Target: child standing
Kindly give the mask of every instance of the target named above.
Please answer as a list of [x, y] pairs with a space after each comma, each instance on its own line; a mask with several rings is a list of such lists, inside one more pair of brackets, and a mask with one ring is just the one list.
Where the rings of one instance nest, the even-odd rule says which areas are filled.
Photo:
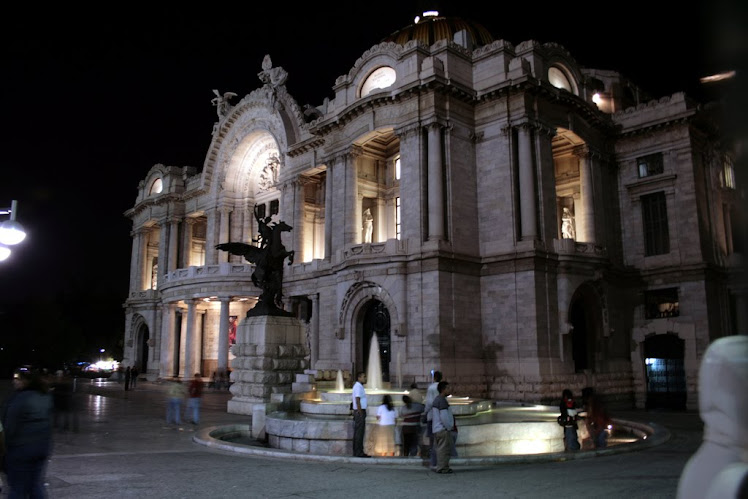
[[375, 455], [390, 456], [395, 456], [395, 433], [397, 413], [395, 409], [390, 395], [383, 395], [382, 403], [378, 408], [376, 417], [378, 422], [374, 439], [374, 451]]

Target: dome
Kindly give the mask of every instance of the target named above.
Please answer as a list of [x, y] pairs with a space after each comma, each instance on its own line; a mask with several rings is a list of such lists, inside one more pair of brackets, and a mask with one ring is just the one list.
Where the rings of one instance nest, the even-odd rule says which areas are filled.
[[488, 44], [494, 41], [494, 38], [486, 28], [477, 22], [456, 17], [447, 17], [434, 15], [417, 18], [417, 22], [399, 30], [384, 38], [381, 42], [392, 42], [403, 45], [412, 40], [420, 41], [429, 46], [440, 40], [454, 41], [455, 34], [463, 30], [467, 33], [466, 46], [471, 50]]

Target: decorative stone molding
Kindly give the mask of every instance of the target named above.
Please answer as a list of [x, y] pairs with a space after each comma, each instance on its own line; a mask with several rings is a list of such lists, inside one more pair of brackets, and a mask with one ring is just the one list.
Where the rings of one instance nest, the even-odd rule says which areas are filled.
[[[347, 324], [352, 329], [355, 316], [362, 304], [372, 298], [375, 298], [382, 302], [388, 310], [391, 324], [400, 324], [399, 316], [397, 307], [394, 301], [388, 292], [380, 285], [371, 281], [359, 281], [351, 285], [342, 301], [339, 313], [339, 321], [338, 330], [340, 334], [337, 338], [343, 339]], [[402, 336], [406, 333], [396, 328], [393, 332], [398, 336]]]

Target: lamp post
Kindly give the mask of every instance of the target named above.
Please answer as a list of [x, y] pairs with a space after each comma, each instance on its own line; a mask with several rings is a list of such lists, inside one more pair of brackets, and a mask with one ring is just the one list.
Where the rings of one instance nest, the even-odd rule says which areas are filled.
[[17, 201], [13, 200], [10, 208], [0, 209], [0, 215], [10, 215], [10, 219], [3, 221], [0, 225], [0, 261], [4, 261], [10, 256], [11, 252], [10, 246], [18, 244], [25, 239], [26, 233], [22, 225], [16, 221], [17, 207]]

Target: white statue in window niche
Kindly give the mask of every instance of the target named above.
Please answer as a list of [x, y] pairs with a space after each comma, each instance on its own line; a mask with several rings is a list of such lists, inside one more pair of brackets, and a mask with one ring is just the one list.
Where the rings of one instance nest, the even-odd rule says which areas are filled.
[[370, 209], [367, 208], [363, 214], [363, 223], [364, 243], [372, 243], [373, 227], [373, 217], [371, 213]]
[[568, 207], [564, 207], [562, 217], [562, 225], [561, 230], [562, 234], [562, 238], [569, 239], [575, 239], [576, 236], [575, 231], [574, 217], [570, 211]]

